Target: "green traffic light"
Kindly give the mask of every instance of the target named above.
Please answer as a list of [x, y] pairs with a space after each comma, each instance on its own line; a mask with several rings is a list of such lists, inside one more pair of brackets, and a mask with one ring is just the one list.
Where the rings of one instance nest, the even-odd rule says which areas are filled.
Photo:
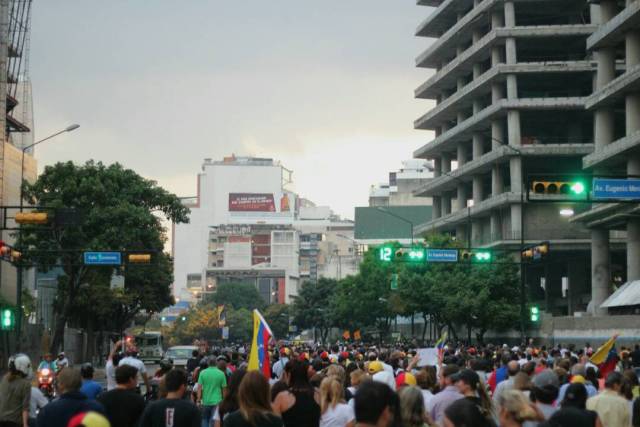
[[409, 260], [414, 261], [422, 261], [425, 257], [425, 250], [421, 248], [415, 248], [410, 250], [408, 254], [409, 258]]
[[491, 260], [491, 253], [489, 252], [478, 252], [473, 255], [475, 255], [475, 259], [480, 262], [487, 262]]
[[15, 324], [15, 320], [13, 311], [10, 309], [3, 309], [1, 313], [0, 325], [0, 329], [3, 330], [12, 330]]
[[580, 195], [584, 193], [585, 191], [585, 184], [579, 181], [574, 183], [570, 186], [571, 190], [575, 195]]

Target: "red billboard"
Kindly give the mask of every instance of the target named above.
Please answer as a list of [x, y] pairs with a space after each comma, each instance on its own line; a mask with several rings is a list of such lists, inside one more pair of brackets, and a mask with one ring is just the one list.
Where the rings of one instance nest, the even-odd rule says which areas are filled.
[[274, 195], [270, 193], [229, 193], [229, 212], [276, 212], [276, 209], [274, 199]]

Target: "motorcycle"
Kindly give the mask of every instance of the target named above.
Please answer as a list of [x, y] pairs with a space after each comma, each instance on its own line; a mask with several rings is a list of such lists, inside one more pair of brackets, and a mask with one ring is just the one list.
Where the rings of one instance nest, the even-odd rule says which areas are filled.
[[38, 387], [42, 392], [48, 399], [52, 399], [55, 395], [54, 383], [55, 375], [51, 369], [47, 368], [41, 368], [37, 372]]

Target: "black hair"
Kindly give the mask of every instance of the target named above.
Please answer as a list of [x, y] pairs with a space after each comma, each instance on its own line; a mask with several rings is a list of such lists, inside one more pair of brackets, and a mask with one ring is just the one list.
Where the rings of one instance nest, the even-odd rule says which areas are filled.
[[608, 388], [612, 388], [615, 384], [621, 385], [623, 382], [623, 375], [618, 372], [614, 371], [614, 372], [609, 373], [605, 381], [605, 387]]
[[365, 381], [359, 387], [355, 397], [355, 415], [357, 423], [363, 423], [376, 424], [387, 406], [393, 413], [397, 413], [398, 405], [398, 399], [396, 394], [386, 384], [374, 381]]
[[224, 415], [235, 411], [239, 409], [238, 398], [238, 394], [239, 386], [247, 371], [244, 369], [237, 369], [230, 377], [227, 385], [226, 394], [219, 406], [219, 410], [220, 420], [224, 419]]
[[473, 427], [490, 427], [492, 425], [488, 418], [483, 414], [481, 407], [469, 399], [459, 399], [450, 405], [444, 412], [445, 416], [456, 426]]
[[532, 401], [533, 400], [540, 402], [544, 404], [551, 404], [557, 399], [559, 392], [558, 386], [550, 385], [546, 385], [540, 388], [534, 386], [531, 392]]
[[568, 386], [566, 390], [564, 398], [561, 405], [563, 407], [575, 407], [581, 409], [586, 409], [586, 401], [588, 397], [586, 388], [583, 384], [577, 383], [573, 383]]
[[136, 378], [138, 373], [138, 369], [130, 365], [123, 364], [123, 365], [117, 367], [115, 371], [115, 378], [117, 384], [125, 384], [130, 381], [131, 378]]
[[165, 375], [165, 380], [166, 388], [168, 392], [175, 392], [179, 390], [181, 386], [187, 384], [187, 376], [186, 372], [182, 369], [174, 369], [170, 371]]
[[199, 355], [199, 351], [194, 349], [192, 352], [192, 357], [198, 357]]

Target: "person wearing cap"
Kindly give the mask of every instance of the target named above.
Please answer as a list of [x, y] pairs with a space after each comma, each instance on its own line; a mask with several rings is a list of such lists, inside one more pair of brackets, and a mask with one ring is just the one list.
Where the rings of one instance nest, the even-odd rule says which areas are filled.
[[396, 383], [396, 389], [399, 390], [403, 387], [406, 386], [416, 386], [417, 382], [416, 378], [413, 374], [409, 372], [402, 371], [400, 372], [399, 372], [395, 379]]
[[431, 402], [431, 417], [438, 425], [442, 425], [444, 418], [444, 411], [454, 402], [464, 397], [454, 384], [453, 377], [459, 370], [458, 366], [453, 364], [448, 364], [443, 366], [440, 373], [440, 379], [441, 391], [434, 396]]
[[380, 361], [377, 360], [369, 362], [367, 369], [368, 372], [371, 376], [373, 381], [381, 382], [389, 386], [393, 390], [395, 391], [396, 385], [394, 376], [385, 370], [383, 365]]
[[291, 350], [285, 347], [282, 347], [279, 352], [280, 354], [280, 359], [273, 364], [272, 371], [276, 378], [279, 380], [281, 379], [284, 372], [284, 369], [289, 360], [289, 355], [290, 357]]
[[585, 381], [586, 375], [586, 369], [585, 365], [579, 363], [572, 366], [570, 371], [571, 377], [571, 381], [562, 385], [559, 390], [558, 401], [559, 403], [564, 399], [564, 396], [569, 385], [574, 382], [574, 380], [583, 384], [586, 388], [589, 397], [597, 396], [598, 390], [590, 382]]
[[482, 408], [483, 415], [488, 419], [494, 418], [494, 411], [493, 404], [487, 393], [486, 389], [479, 376], [476, 372], [470, 369], [464, 369], [451, 376], [451, 381], [453, 382], [465, 399], [471, 400], [475, 404]]
[[[558, 410], [554, 405], [554, 404], [558, 396], [559, 384], [559, 380], [556, 374], [551, 369], [546, 369], [535, 375], [532, 380], [532, 387], [530, 396], [535, 405], [546, 421]], [[533, 427], [537, 425], [537, 423], [531, 422], [525, 422], [523, 427]]]
[[610, 372], [605, 381], [605, 390], [596, 396], [588, 398], [586, 405], [587, 409], [597, 412], [599, 417], [602, 422], [603, 427], [627, 427], [631, 425], [631, 417], [629, 403], [625, 398], [620, 395], [623, 382], [623, 376], [618, 372]]

